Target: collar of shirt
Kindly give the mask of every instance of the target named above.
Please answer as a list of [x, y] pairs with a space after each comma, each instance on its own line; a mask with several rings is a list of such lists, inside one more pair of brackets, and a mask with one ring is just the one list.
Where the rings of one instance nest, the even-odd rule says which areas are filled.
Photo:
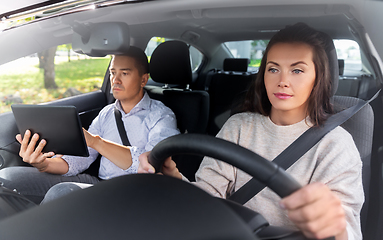
[[115, 105], [117, 108], [121, 113], [123, 117], [127, 116], [132, 115], [142, 110], [148, 109], [150, 104], [150, 98], [146, 91], [145, 90], [143, 98], [141, 99], [139, 103], [137, 103], [134, 107], [129, 113], [125, 113], [122, 108], [119, 100], [116, 100]]

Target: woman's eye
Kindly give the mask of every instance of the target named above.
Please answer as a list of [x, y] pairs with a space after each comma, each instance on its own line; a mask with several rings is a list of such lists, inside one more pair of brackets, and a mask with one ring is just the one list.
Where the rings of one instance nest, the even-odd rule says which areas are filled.
[[303, 71], [299, 69], [295, 69], [294, 68], [293, 73], [298, 74], [303, 72]]
[[268, 71], [272, 73], [276, 73], [278, 70], [275, 68], [269, 68]]

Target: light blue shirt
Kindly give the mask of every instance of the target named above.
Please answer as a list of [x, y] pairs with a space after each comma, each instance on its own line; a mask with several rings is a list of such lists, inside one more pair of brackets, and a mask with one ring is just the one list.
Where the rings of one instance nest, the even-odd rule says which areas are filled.
[[[118, 100], [114, 103], [104, 107], [93, 121], [88, 130], [91, 134], [98, 135], [104, 139], [112, 141], [122, 145], [122, 141], [119, 134], [114, 113], [114, 108], [117, 107], [120, 111], [122, 115], [122, 120], [131, 145], [132, 164], [130, 168], [124, 170], [120, 168], [106, 158], [102, 156], [99, 171], [99, 177], [106, 180], [115, 177], [128, 174], [137, 173], [139, 162], [138, 158], [140, 154], [151, 150], [157, 143], [166, 138], [180, 133], [178, 132], [176, 118], [173, 112], [161, 102], [150, 98], [146, 92], [144, 96], [138, 104], [128, 113], [124, 113]], [[63, 176], [71, 176], [79, 174], [85, 170], [94, 162], [98, 155], [97, 151], [88, 147], [90, 157], [62, 156], [69, 166], [69, 171]]]

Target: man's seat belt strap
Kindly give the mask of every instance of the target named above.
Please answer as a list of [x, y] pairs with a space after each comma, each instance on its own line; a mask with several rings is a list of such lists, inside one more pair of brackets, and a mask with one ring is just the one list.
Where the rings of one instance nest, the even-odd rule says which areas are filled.
[[124, 126], [122, 120], [122, 115], [120, 111], [116, 108], [115, 107], [114, 111], [116, 122], [120, 137], [122, 141], [123, 145], [127, 146], [131, 146], [131, 145], [127, 136], [127, 134]]

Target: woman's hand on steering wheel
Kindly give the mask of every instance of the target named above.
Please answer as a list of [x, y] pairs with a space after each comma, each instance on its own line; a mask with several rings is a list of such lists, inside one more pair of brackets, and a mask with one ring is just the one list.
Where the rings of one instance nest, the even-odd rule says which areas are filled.
[[280, 203], [282, 208], [287, 210], [289, 219], [296, 224], [297, 227], [303, 232], [306, 237], [318, 239], [323, 239], [335, 235], [337, 240], [347, 239], [345, 213], [340, 199], [323, 183], [312, 183], [305, 186], [288, 196], [282, 199]]
[[[168, 157], [164, 162], [162, 166], [162, 174], [180, 179], [182, 179], [182, 175], [180, 174], [175, 162], [170, 158], [172, 157]], [[148, 157], [150, 153], [151, 152], [145, 152], [139, 156], [139, 160], [140, 162], [138, 169], [138, 173], [155, 173], [155, 169], [154, 168], [148, 161]]]

